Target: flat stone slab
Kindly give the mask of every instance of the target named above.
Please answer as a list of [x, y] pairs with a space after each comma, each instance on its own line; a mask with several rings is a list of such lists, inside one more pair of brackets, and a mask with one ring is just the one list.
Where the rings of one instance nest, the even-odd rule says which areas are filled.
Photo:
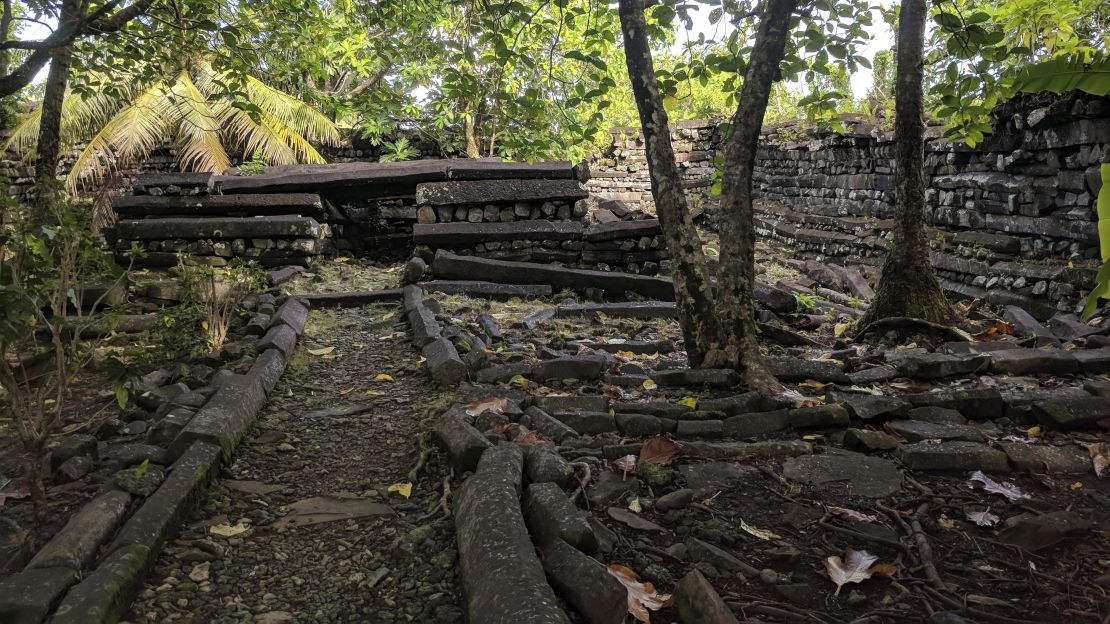
[[1088, 396], [1086, 397], [1064, 397], [1034, 402], [1032, 408], [1034, 414], [1039, 421], [1047, 425], [1063, 429], [1074, 429], [1086, 427], [1092, 427], [1099, 421], [1110, 417], [1110, 401], [1102, 397]]
[[1027, 444], [1019, 442], [1000, 442], [999, 446], [1018, 470], [1036, 473], [1064, 473], [1079, 474], [1088, 472], [1092, 470], [1092, 462], [1088, 452], [1075, 446], [1052, 446], [1044, 444]]
[[630, 318], [651, 319], [660, 318], [669, 319], [677, 317], [677, 308], [675, 302], [665, 301], [608, 303], [596, 304], [571, 304], [559, 306], [555, 310], [555, 317], [576, 317], [597, 315], [599, 313], [616, 318]]
[[991, 361], [989, 356], [980, 354], [963, 356], [956, 356], [939, 353], [926, 353], [898, 358], [895, 363], [898, 370], [903, 376], [920, 379], [933, 379], [977, 373], [987, 369]]
[[532, 163], [522, 162], [508, 162], [495, 158], [459, 158], [446, 160], [448, 180], [507, 179], [521, 178], [532, 179], [577, 179], [584, 182], [589, 180], [589, 172], [587, 167], [576, 167], [568, 161], [540, 161]]
[[812, 446], [809, 442], [795, 440], [787, 441], [773, 441], [748, 443], [738, 442], [716, 442], [685, 440], [683, 444], [683, 453], [687, 456], [711, 459], [731, 459], [740, 460], [795, 456], [812, 453]]
[[320, 195], [309, 193], [285, 194], [221, 195], [162, 196], [146, 195], [131, 195], [112, 198], [112, 208], [123, 218], [207, 217], [244, 217], [290, 215], [317, 216], [323, 212]]
[[583, 239], [589, 242], [598, 242], [628, 238], [652, 237], [662, 233], [659, 221], [655, 219], [644, 219], [633, 221], [621, 221], [606, 223], [593, 224], [584, 232]]
[[299, 294], [294, 297], [306, 302], [313, 308], [337, 308], [358, 307], [383, 302], [394, 302], [402, 299], [402, 288], [368, 291], [356, 291], [333, 293]]
[[888, 422], [889, 428], [911, 442], [918, 442], [926, 440], [958, 440], [974, 442], [984, 442], [984, 437], [980, 431], [973, 426], [958, 424], [947, 424], [908, 420]]
[[503, 241], [528, 240], [577, 240], [581, 238], [584, 226], [581, 222], [570, 221], [528, 220], [526, 221], [469, 223], [464, 222], [417, 224], [413, 225], [413, 240], [415, 244], [434, 247], [467, 248], [479, 243]]
[[450, 205], [540, 201], [555, 200], [576, 201], [588, 197], [589, 193], [581, 183], [576, 180], [564, 179], [560, 180], [526, 179], [482, 179], [419, 183], [415, 190], [416, 203], [435, 206]]
[[1005, 453], [978, 442], [956, 441], [938, 443], [921, 442], [913, 444], [902, 445], [896, 452], [897, 456], [908, 468], [916, 470], [952, 471], [981, 470], [987, 472], [1008, 472], [1010, 467]]
[[131, 499], [130, 495], [122, 491], [107, 491], [83, 506], [49, 542], [38, 551], [27, 567], [32, 568], [68, 568], [76, 572], [80, 572], [93, 562], [99, 546], [107, 541], [123, 518]]
[[177, 172], [173, 173], [144, 173], [137, 175], [132, 185], [133, 192], [137, 194], [144, 194], [155, 188], [162, 189], [169, 187], [176, 187], [180, 189], [203, 193], [210, 192], [214, 175], [210, 172]]
[[78, 582], [78, 573], [68, 568], [29, 568], [0, 581], [0, 622], [15, 624], [38, 624], [46, 620], [47, 616], [69, 587]]
[[1008, 349], [994, 352], [989, 355], [991, 360], [990, 369], [992, 373], [999, 374], [1024, 375], [1064, 375], [1077, 373], [1080, 369], [1079, 361], [1069, 352], [1058, 349]]
[[292, 165], [267, 167], [264, 172], [253, 176], [213, 176], [211, 186], [225, 195], [229, 194], [313, 192], [330, 199], [360, 198], [364, 199], [397, 196], [414, 196], [417, 183], [447, 180], [449, 160], [416, 160], [390, 163], [358, 162], [317, 165]]
[[504, 284], [481, 281], [451, 280], [433, 280], [419, 284], [425, 292], [437, 292], [447, 294], [461, 294], [473, 297], [500, 300], [507, 300], [513, 298], [544, 298], [552, 296], [552, 288], [547, 285], [528, 285]]
[[1101, 347], [1102, 348], [1076, 350], [1071, 352], [1079, 364], [1080, 371], [1086, 374], [1100, 374], [1110, 372], [1110, 347]]
[[436, 277], [443, 279], [469, 279], [475, 276], [482, 276], [486, 281], [515, 284], [546, 284], [556, 288], [567, 288], [578, 289], [595, 288], [614, 294], [633, 292], [648, 298], [663, 300], [673, 300], [674, 292], [670, 279], [615, 272], [564, 268], [547, 264], [505, 261], [456, 255], [440, 249], [436, 254], [432, 264], [432, 270]]
[[1001, 393], [995, 389], [983, 388], [985, 389], [954, 389], [936, 390], [928, 392], [907, 394], [902, 397], [913, 407], [941, 407], [956, 410], [969, 419], [980, 420], [992, 420], [1003, 416], [1006, 404]]
[[782, 381], [803, 381], [812, 379], [820, 382], [848, 384], [850, 380], [843, 370], [842, 365], [832, 360], [811, 360], [794, 357], [770, 357], [763, 360], [764, 364], [770, 373]]
[[323, 237], [324, 229], [314, 218], [284, 215], [261, 218], [252, 217], [242, 218], [229, 217], [219, 218], [177, 218], [130, 220], [120, 220], [115, 227], [116, 237], [122, 240], [225, 239], [246, 238], [305, 238], [318, 239]]
[[881, 458], [846, 452], [844, 454], [808, 455], [784, 462], [783, 467], [783, 474], [787, 479], [851, 496], [860, 496], [872, 498], [882, 498], [893, 494], [901, 489], [903, 475], [893, 462]]
[[674, 369], [670, 370], [657, 370], [650, 373], [651, 379], [661, 386], [700, 386], [718, 388], [729, 388], [739, 385], [741, 378], [737, 371], [730, 369]]

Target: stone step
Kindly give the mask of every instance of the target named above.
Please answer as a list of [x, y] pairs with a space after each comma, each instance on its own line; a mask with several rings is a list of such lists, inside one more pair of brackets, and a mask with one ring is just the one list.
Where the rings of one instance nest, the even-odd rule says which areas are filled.
[[278, 215], [318, 216], [323, 212], [321, 199], [318, 194], [302, 193], [288, 194], [216, 195], [175, 196], [133, 195], [112, 198], [112, 208], [122, 218], [209, 217], [244, 217]]
[[325, 237], [326, 228], [313, 218], [290, 215], [279, 215], [262, 218], [251, 217], [243, 218], [230, 217], [216, 218], [174, 218], [131, 220], [120, 220], [114, 228], [115, 237], [120, 240], [165, 240], [230, 239], [300, 238], [319, 239]]
[[578, 181], [569, 179], [522, 179], [480, 179], [438, 182], [425, 182], [417, 185], [415, 191], [416, 203], [434, 206], [488, 204], [557, 200], [574, 201], [588, 197], [588, 193], [583, 185]]

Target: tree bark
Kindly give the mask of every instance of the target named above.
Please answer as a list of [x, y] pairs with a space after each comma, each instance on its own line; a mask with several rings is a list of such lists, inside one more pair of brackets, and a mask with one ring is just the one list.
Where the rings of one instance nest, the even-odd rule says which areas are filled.
[[[0, 42], [8, 41], [11, 35], [12, 25], [14, 16], [12, 0], [3, 0], [2, 16], [0, 14]], [[9, 73], [11, 53], [10, 50], [5, 49], [0, 52], [0, 76], [5, 76]]]
[[895, 223], [892, 247], [884, 263], [875, 299], [859, 325], [863, 327], [877, 320], [890, 317], [911, 317], [939, 323], [951, 322], [955, 316], [932, 270], [927, 239], [924, 164], [923, 67], [924, 35], [927, 12], [926, 0], [902, 0], [897, 33], [897, 75], [895, 101]]
[[701, 240], [695, 228], [688, 209], [671, 141], [667, 116], [654, 71], [644, 14], [645, 0], [619, 0], [619, 11], [627, 66], [640, 119], [656, 209], [671, 262], [678, 316], [690, 365], [696, 367], [717, 364], [706, 359], [707, 354], [719, 351], [722, 340], [720, 324], [713, 310], [713, 298]]
[[[72, 45], [55, 48], [43, 94], [37, 148], [37, 157], [35, 170], [36, 192], [31, 219], [34, 224], [40, 225], [48, 221], [55, 202], [60, 198], [60, 191], [57, 179], [57, 167], [61, 149], [61, 127], [63, 107], [73, 53]], [[59, 28], [79, 18], [77, 0], [63, 0], [59, 21]]]
[[751, 384], [763, 385], [774, 381], [759, 363], [755, 335], [756, 331], [754, 315], [755, 247], [754, 213], [752, 190], [755, 161], [762, 124], [773, 84], [780, 76], [779, 68], [791, 30], [789, 22], [800, 0], [769, 0], [761, 17], [752, 51], [746, 69], [738, 104], [723, 147], [724, 157], [721, 209], [719, 228], [721, 243], [717, 314], [721, 319], [728, 339], [716, 357], [722, 366], [736, 368], [744, 372]]

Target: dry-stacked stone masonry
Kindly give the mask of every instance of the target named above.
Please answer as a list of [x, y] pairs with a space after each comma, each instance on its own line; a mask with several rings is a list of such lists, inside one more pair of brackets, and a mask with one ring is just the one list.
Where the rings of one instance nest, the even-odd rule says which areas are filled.
[[[993, 113], [994, 133], [976, 148], [942, 139], [940, 127], [930, 129], [925, 171], [929, 178], [928, 214], [933, 230], [934, 265], [948, 291], [1002, 305], [1019, 304], [1041, 319], [1074, 307], [1093, 282], [1098, 263], [1095, 199], [1101, 185], [1097, 165], [1110, 161], [1110, 98], [1073, 94], [1061, 97], [1042, 95], [1019, 98], [998, 106]], [[893, 136], [874, 124], [848, 120], [846, 133], [803, 130], [791, 125], [769, 126], [764, 133], [755, 171], [756, 192], [763, 200], [758, 207], [758, 231], [762, 236], [792, 245], [799, 258], [878, 267], [889, 244], [893, 210]], [[650, 207], [650, 186], [641, 137], [628, 129], [615, 129], [613, 144], [591, 164], [593, 176], [588, 188], [597, 197], [622, 200], [634, 207]], [[714, 122], [677, 123], [672, 136], [693, 210], [712, 210], [713, 198], [709, 191], [722, 137]]]

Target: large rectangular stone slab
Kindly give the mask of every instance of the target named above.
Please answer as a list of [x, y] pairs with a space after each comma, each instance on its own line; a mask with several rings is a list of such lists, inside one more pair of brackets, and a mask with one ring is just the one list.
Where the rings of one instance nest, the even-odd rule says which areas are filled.
[[323, 213], [321, 198], [317, 194], [307, 193], [283, 194], [162, 196], [146, 195], [121, 196], [112, 199], [112, 208], [123, 218], [208, 217], [246, 217], [288, 215], [317, 216]]
[[338, 308], [359, 307], [377, 303], [398, 301], [403, 297], [401, 288], [367, 291], [354, 291], [335, 293], [324, 293], [295, 295], [298, 299], [308, 302], [312, 308]]
[[550, 542], [541, 549], [543, 553], [542, 565], [552, 586], [560, 596], [584, 617], [590, 624], [613, 624], [627, 619], [628, 605], [628, 590], [599, 563], [560, 539]]
[[439, 249], [432, 264], [432, 269], [436, 277], [443, 279], [470, 279], [478, 275], [487, 281], [516, 284], [547, 284], [555, 288], [569, 288], [576, 289], [597, 288], [612, 294], [622, 294], [626, 292], [633, 292], [648, 298], [663, 300], [674, 300], [673, 283], [668, 279], [613, 272], [573, 269], [544, 264], [504, 261], [455, 255]]
[[175, 187], [197, 193], [210, 193], [214, 175], [210, 172], [182, 172], [178, 173], [145, 173], [138, 175], [132, 185], [133, 193], [142, 194], [150, 192], [155, 188], [165, 191], [166, 187]]
[[676, 303], [669, 301], [648, 301], [644, 302], [638, 302], [571, 304], [559, 306], [555, 311], [555, 317], [570, 317], [593, 316], [600, 313], [609, 317], [620, 318], [630, 318], [653, 319], [658, 318], [669, 319], [677, 317]]
[[1063, 429], [1076, 429], [1088, 427], [1094, 427], [1097, 422], [1106, 419], [1110, 419], [1110, 401], [1103, 397], [1092, 396], [1084, 397], [1063, 397], [1035, 402], [1032, 407], [1033, 413], [1039, 421], [1047, 425]]
[[1005, 453], [981, 443], [964, 441], [950, 441], [939, 443], [920, 442], [900, 446], [896, 452], [897, 456], [908, 468], [916, 470], [953, 471], [981, 470], [987, 472], [1005, 472], [1011, 470]]
[[266, 401], [266, 394], [259, 378], [249, 375], [242, 375], [229, 378], [177, 436], [169, 449], [171, 456], [179, 457], [196, 441], [201, 440], [215, 444], [220, 447], [226, 457], [230, 457], [242, 437], [251, 426], [255, 417]]
[[149, 548], [154, 552], [158, 552], [166, 540], [178, 530], [181, 523], [197, 502], [209, 480], [215, 476], [220, 462], [220, 448], [215, 445], [203, 441], [195, 443], [172, 465], [172, 469], [163, 483], [124, 524], [109, 547], [110, 552], [126, 547], [137, 545]]
[[213, 188], [225, 194], [313, 192], [330, 199], [367, 199], [398, 196], [414, 196], [417, 183], [447, 180], [448, 160], [417, 160], [391, 163], [375, 163], [371, 162], [275, 166], [268, 167], [264, 173], [252, 176], [215, 176], [212, 181]]
[[609, 223], [591, 225], [585, 232], [583, 238], [589, 242], [597, 242], [631, 238], [636, 239], [643, 237], [653, 237], [662, 233], [660, 222], [656, 219], [644, 219], [633, 221], [620, 221]]
[[990, 369], [992, 373], [999, 374], [1024, 375], [1065, 375], [1079, 372], [1079, 361], [1069, 352], [1058, 349], [1007, 349], [990, 353], [991, 363]]
[[497, 300], [507, 300], [513, 298], [541, 298], [552, 296], [552, 288], [547, 285], [531, 285], [503, 284], [481, 281], [451, 280], [433, 280], [419, 284], [425, 292], [438, 292], [446, 294], [462, 294], [473, 297], [486, 298]]
[[520, 505], [521, 477], [523, 466], [523, 454], [518, 445], [503, 445], [486, 450], [476, 473], [462, 485], [454, 515], [459, 558], [460, 576], [465, 597], [468, 621], [510, 624], [563, 624], [565, 617], [548, 582], [527, 530]]
[[532, 483], [527, 487], [523, 501], [524, 516], [533, 540], [542, 547], [556, 540], [562, 540], [585, 553], [592, 554], [598, 550], [598, 541], [584, 514], [579, 511], [559, 486], [554, 483]]
[[507, 222], [484, 222], [480, 223], [460, 222], [417, 224], [413, 225], [413, 240], [415, 244], [434, 247], [467, 248], [479, 243], [503, 241], [528, 240], [577, 240], [582, 236], [583, 226], [581, 222], [573, 221], [530, 220]]
[[79, 572], [92, 563], [95, 558], [98, 547], [110, 537], [126, 513], [131, 497], [128, 493], [121, 491], [107, 491], [83, 506], [49, 542], [38, 551], [27, 567], [32, 568], [67, 568]]
[[78, 573], [69, 568], [29, 568], [0, 581], [0, 622], [7, 624], [41, 624], [69, 587], [78, 581]]
[[415, 194], [417, 204], [440, 205], [478, 204], [558, 200], [574, 201], [588, 197], [588, 193], [583, 185], [575, 180], [507, 179], [497, 180], [474, 180], [422, 183], [417, 185]]
[[286, 215], [262, 218], [254, 217], [238, 218], [234, 217], [214, 218], [178, 218], [127, 220], [120, 220], [115, 228], [116, 238], [123, 240], [223, 239], [246, 238], [323, 238], [323, 228], [314, 218]]
[[544, 161], [531, 163], [521, 162], [507, 162], [497, 158], [481, 158], [477, 159], [461, 158], [448, 160], [448, 179], [453, 180], [514, 179], [571, 179], [576, 177], [575, 169], [569, 161]]
[[71, 589], [59, 605], [50, 624], [113, 624], [117, 622], [138, 593], [148, 566], [152, 565], [156, 556], [147, 546], [129, 545], [116, 550], [78, 584]]

